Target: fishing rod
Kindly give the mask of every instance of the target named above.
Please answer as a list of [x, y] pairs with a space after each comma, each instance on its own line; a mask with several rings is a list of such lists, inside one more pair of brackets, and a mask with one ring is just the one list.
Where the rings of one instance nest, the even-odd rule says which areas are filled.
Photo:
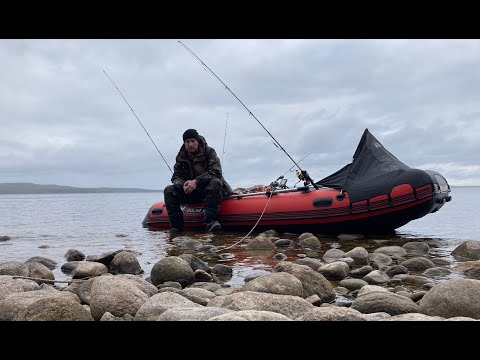
[[104, 69], [103, 71], [118, 91], [124, 100], [127, 104], [134, 115], [148, 136], [160, 155], [164, 161], [171, 172], [173, 173], [172, 169], [170, 167], [158, 148], [140, 120], [128, 102], [123, 94], [120, 90], [115, 83], [107, 73]]
[[228, 121], [228, 112], [227, 114], [226, 123], [225, 127], [225, 131], [224, 140], [222, 152], [222, 165], [223, 163], [223, 156], [225, 153], [225, 143], [227, 131]]
[[302, 170], [298, 164], [286, 151], [275, 138], [265, 127], [257, 118], [247, 107], [233, 92], [205, 63], [191, 50], [182, 42], [178, 41], [185, 49], [199, 61], [201, 65], [205, 68], [219, 80], [222, 84], [241, 104], [249, 113], [262, 127], [270, 136], [274, 141], [274, 145], [280, 148], [290, 159], [300, 171], [300, 175], [302, 176], [301, 180], [305, 180], [306, 186], [308, 183], [312, 184], [315, 189], [320, 189], [315, 183], [306, 170]]

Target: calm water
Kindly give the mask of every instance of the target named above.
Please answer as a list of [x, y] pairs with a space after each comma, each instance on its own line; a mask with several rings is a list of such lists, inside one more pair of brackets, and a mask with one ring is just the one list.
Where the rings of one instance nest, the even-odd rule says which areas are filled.
[[[0, 195], [0, 235], [8, 235], [12, 238], [7, 241], [0, 241], [0, 261], [16, 260], [24, 261], [33, 256], [43, 256], [59, 262], [59, 266], [53, 270], [56, 279], [62, 280], [70, 278], [61, 272], [60, 267], [65, 261], [64, 254], [72, 248], [82, 251], [85, 255], [99, 255], [106, 252], [122, 249], [134, 250], [146, 277], [157, 261], [168, 255], [178, 255], [178, 250], [170, 240], [169, 231], [149, 231], [140, 225], [148, 209], [154, 202], [163, 200], [163, 193], [128, 193], [126, 194], [53, 194], [31, 195]], [[480, 200], [480, 187], [454, 187], [451, 194], [453, 199], [438, 212], [414, 221], [397, 230], [397, 234], [389, 238], [369, 239], [363, 242], [341, 242], [333, 238], [322, 238], [322, 247], [320, 252], [306, 252], [302, 249], [284, 250], [289, 260], [295, 260], [301, 252], [308, 256], [319, 257], [332, 246], [347, 251], [356, 246], [365, 246], [369, 252], [375, 247], [386, 245], [401, 245], [406, 242], [416, 240], [427, 241], [431, 247], [429, 256], [445, 257], [451, 259], [450, 252], [464, 240], [480, 240], [480, 218], [478, 207]], [[234, 267], [233, 277], [222, 280], [234, 286], [242, 286], [244, 277], [252, 272], [268, 270], [278, 262], [274, 258], [275, 252], [250, 252], [240, 246], [226, 251], [222, 258], [209, 257], [204, 259], [212, 266], [217, 262], [222, 262]], [[241, 239], [247, 233], [223, 233], [214, 236], [204, 232], [186, 234], [201, 240], [210, 239], [214, 245], [230, 245]], [[283, 238], [296, 238], [299, 234], [279, 234]]]

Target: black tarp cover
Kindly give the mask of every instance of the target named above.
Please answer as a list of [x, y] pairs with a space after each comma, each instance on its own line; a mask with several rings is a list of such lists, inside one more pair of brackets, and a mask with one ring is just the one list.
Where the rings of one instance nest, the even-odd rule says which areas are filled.
[[431, 182], [431, 178], [425, 171], [411, 168], [400, 161], [386, 149], [383, 146], [366, 128], [356, 150], [352, 162], [336, 172], [317, 182], [317, 185], [338, 189], [342, 189], [348, 193], [351, 202], [363, 200], [376, 196], [389, 193], [396, 185], [408, 183], [414, 188]]

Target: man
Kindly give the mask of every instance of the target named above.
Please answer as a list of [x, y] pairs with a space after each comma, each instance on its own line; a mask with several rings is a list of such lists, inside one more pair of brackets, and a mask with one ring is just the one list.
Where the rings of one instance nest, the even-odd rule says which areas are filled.
[[183, 137], [184, 142], [177, 155], [174, 167], [174, 172], [171, 179], [173, 185], [168, 185], [164, 191], [164, 196], [166, 207], [168, 213], [171, 227], [171, 232], [182, 232], [184, 229], [184, 224], [183, 213], [180, 206], [184, 204], [206, 200], [207, 204], [204, 215], [204, 221], [207, 231], [221, 231], [221, 226], [217, 219], [218, 212], [221, 199], [228, 196], [232, 193], [232, 189], [222, 176], [222, 171], [220, 161], [214, 149], [208, 146], [204, 137], [199, 135], [196, 129], [189, 129], [184, 132]]

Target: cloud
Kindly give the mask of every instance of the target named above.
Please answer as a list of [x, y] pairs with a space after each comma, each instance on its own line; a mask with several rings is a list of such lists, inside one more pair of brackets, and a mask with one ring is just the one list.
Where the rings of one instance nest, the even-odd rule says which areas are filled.
[[[224, 160], [224, 174], [233, 187], [269, 183], [287, 171], [288, 184], [292, 185], [297, 181], [293, 172], [287, 170], [294, 164], [283, 151], [277, 148], [264, 126], [293, 159], [298, 160], [310, 153], [300, 164], [317, 181], [350, 162], [364, 129], [368, 128], [379, 141], [400, 160], [409, 166], [440, 171], [452, 185], [480, 185], [478, 154], [480, 150], [480, 106], [476, 98], [479, 82], [480, 40], [445, 40], [369, 40], [225, 39], [183, 40], [246, 106], [248, 110], [207, 70], [174, 39], [54, 39], [40, 40], [0, 39], [0, 174], [0, 182], [30, 182], [80, 186], [136, 187], [162, 189], [170, 182], [171, 173], [148, 135], [172, 168], [185, 129], [195, 127]], [[107, 71], [129, 102], [135, 115], [102, 71]]]

